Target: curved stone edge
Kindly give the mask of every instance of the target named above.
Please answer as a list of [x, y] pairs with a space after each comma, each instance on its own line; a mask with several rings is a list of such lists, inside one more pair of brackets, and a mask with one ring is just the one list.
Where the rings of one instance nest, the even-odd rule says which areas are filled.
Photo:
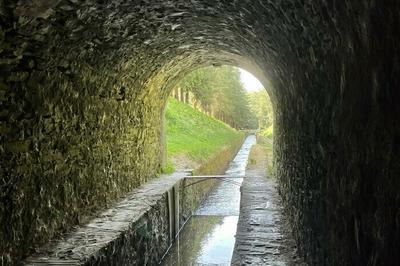
[[87, 224], [76, 228], [67, 237], [48, 244], [34, 256], [30, 257], [25, 261], [25, 265], [95, 265], [157, 264], [168, 247], [170, 242], [169, 227], [168, 191], [188, 173], [178, 173], [173, 175], [160, 178], [150, 182], [132, 192], [114, 207], [107, 210]]

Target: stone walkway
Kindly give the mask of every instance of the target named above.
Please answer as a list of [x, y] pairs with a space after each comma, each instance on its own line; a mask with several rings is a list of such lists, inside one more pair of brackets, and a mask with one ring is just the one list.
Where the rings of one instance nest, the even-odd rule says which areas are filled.
[[181, 172], [151, 180], [145, 184], [129, 193], [125, 198], [118, 202], [112, 207], [99, 214], [88, 223], [83, 225], [77, 226], [62, 238], [51, 241], [26, 260], [22, 265], [140, 265], [156, 265], [169, 245], [166, 224], [168, 211], [165, 207], [167, 191], [185, 176], [188, 172]]
[[[291, 237], [287, 224], [282, 213], [283, 209], [276, 188], [276, 182], [274, 178], [268, 178], [266, 172], [266, 154], [262, 150], [259, 145], [253, 147], [257, 152], [252, 152], [241, 189], [241, 202], [240, 213], [236, 237], [235, 248], [232, 259], [232, 265], [307, 265], [296, 255], [296, 246], [294, 241]], [[251, 164], [252, 161], [257, 163]]]

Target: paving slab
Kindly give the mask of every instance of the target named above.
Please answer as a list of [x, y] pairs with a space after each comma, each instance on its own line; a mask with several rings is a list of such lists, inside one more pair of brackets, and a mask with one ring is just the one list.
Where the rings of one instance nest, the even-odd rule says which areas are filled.
[[268, 178], [266, 171], [266, 155], [257, 158], [257, 163], [253, 165], [249, 164], [241, 189], [241, 197], [240, 212], [236, 236], [235, 248], [232, 259], [232, 265], [306, 265], [298, 255], [295, 242], [291, 236], [287, 221], [283, 214], [283, 208], [276, 187], [276, 180], [273, 178]]

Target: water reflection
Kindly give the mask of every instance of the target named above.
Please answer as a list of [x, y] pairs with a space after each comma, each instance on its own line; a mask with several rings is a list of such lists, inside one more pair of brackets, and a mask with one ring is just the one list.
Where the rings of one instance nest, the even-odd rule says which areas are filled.
[[[240, 206], [240, 185], [244, 179], [240, 178], [231, 180], [235, 182], [222, 182], [216, 186], [206, 199], [202, 203], [180, 233], [178, 238], [164, 259], [161, 265], [179, 265], [183, 266], [192, 265], [230, 265], [235, 242], [235, 236]], [[243, 145], [225, 173], [227, 175], [240, 177], [244, 177], [248, 158], [251, 147], [256, 141], [255, 135], [252, 135], [247, 137]]]
[[[202, 203], [194, 215], [225, 215], [230, 216], [235, 215], [239, 215], [240, 205], [240, 186], [243, 180], [242, 178], [236, 178], [231, 180], [234, 182], [223, 182], [218, 185]], [[256, 137], [252, 135], [247, 137], [238, 153], [230, 164], [225, 174], [231, 176], [240, 177], [244, 177], [248, 158], [251, 147], [256, 141]]]
[[238, 216], [227, 216], [222, 218], [222, 222], [214, 227], [212, 231], [207, 238], [203, 240], [202, 245], [200, 256], [196, 262], [204, 264], [229, 264], [232, 256], [235, 240], [234, 236], [237, 228]]
[[238, 216], [192, 216], [181, 233], [163, 262], [163, 265], [178, 265], [182, 266], [193, 265], [211, 265], [215, 264], [222, 265], [229, 265], [230, 263], [234, 246], [235, 240], [234, 236], [236, 232]]

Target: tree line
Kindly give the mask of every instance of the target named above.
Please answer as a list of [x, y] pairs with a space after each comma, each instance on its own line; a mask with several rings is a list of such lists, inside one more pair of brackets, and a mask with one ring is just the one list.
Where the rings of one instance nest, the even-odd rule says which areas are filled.
[[185, 76], [172, 92], [172, 96], [181, 101], [192, 106], [196, 109], [226, 123], [232, 127], [238, 129], [264, 129], [272, 125], [272, 108], [267, 94], [264, 90], [255, 92], [247, 93], [240, 80], [240, 73], [237, 68], [230, 66], [222, 66], [220, 67], [207, 67], [198, 69]]

